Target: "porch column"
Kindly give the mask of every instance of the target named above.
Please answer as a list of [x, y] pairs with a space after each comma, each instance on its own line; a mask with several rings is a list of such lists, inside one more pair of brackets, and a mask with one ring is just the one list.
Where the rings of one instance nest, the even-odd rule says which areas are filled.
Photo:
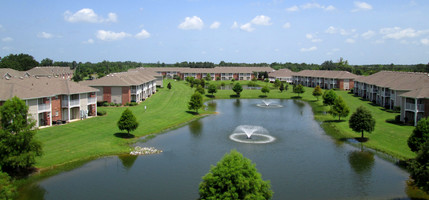
[[52, 109], [52, 97], [49, 97], [49, 101], [50, 109], [49, 108], [50, 112], [50, 126], [52, 126], [52, 116], [53, 118], [52, 114], [53, 116]]
[[68, 107], [67, 105], [68, 113], [68, 119], [67, 119], [70, 123], [70, 118], [71, 120], [70, 115], [70, 110], [71, 112], [70, 107], [70, 95], [66, 95], [68, 96]]
[[415, 107], [414, 112], [415, 110], [414, 119], [414, 126], [418, 125], [417, 124], [417, 120], [418, 110], [417, 98], [415, 98]]

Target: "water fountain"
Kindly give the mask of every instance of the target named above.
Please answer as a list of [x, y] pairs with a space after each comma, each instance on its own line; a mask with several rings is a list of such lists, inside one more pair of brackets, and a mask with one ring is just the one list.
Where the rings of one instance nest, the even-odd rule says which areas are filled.
[[255, 104], [259, 107], [268, 108], [278, 108], [283, 107], [283, 106], [279, 104], [275, 104], [273, 101], [269, 100], [262, 100], [262, 103], [258, 104]]
[[276, 139], [272, 136], [268, 135], [268, 131], [264, 128], [260, 126], [246, 125], [240, 125], [234, 130], [233, 134], [231, 134], [229, 138], [234, 141], [237, 142], [243, 143], [262, 144], [273, 142]]

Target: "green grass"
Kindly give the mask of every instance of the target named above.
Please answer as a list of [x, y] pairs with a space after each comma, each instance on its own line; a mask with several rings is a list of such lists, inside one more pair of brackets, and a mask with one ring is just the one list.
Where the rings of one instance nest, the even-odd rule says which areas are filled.
[[[138, 129], [132, 132], [137, 138], [126, 139], [115, 136], [116, 133], [121, 133], [116, 124], [125, 107], [99, 107], [98, 109], [107, 111], [107, 115], [71, 123], [64, 125], [51, 127], [39, 130], [36, 136], [43, 144], [44, 155], [37, 159], [36, 168], [48, 168], [69, 163], [75, 161], [86, 160], [102, 156], [127, 153], [131, 150], [129, 145], [136, 142], [139, 137], [164, 131], [211, 113], [207, 111], [200, 111], [200, 115], [195, 115], [188, 113], [187, 104], [194, 90], [189, 87], [184, 81], [165, 80], [165, 85], [171, 82], [172, 86], [171, 91], [166, 88], [161, 89], [146, 101], [135, 107], [129, 107], [136, 116], [139, 123]], [[413, 130], [413, 126], [402, 126], [386, 123], [386, 119], [394, 119], [396, 114], [383, 111], [381, 107], [370, 105], [368, 101], [363, 101], [344, 91], [337, 91], [338, 95], [342, 96], [353, 113], [360, 104], [370, 109], [376, 119], [376, 127], [374, 133], [364, 135], [370, 139], [364, 145], [391, 155], [400, 159], [407, 159], [415, 157], [414, 153], [409, 150], [406, 141]], [[323, 126], [328, 133], [337, 139], [359, 137], [359, 133], [354, 133], [348, 126], [348, 121], [335, 122], [333, 116], [322, 114], [329, 108], [322, 105], [322, 100], [317, 101], [312, 95], [313, 88], [305, 88], [306, 92], [298, 98], [308, 102], [312, 105], [316, 120], [324, 121]], [[287, 90], [282, 93], [278, 90], [271, 89], [266, 98], [279, 99], [298, 97], [292, 91], [291, 84]], [[259, 98], [263, 93], [259, 90], [245, 90], [241, 93], [240, 98]], [[219, 90], [215, 95], [215, 99], [231, 99], [235, 93], [231, 90]], [[258, 82], [261, 86], [268, 85], [272, 87], [272, 83]], [[220, 81], [210, 81], [210, 83], [220, 84]], [[243, 85], [249, 81], [238, 81]], [[211, 99], [205, 95], [205, 100]], [[143, 106], [147, 106], [146, 113]], [[229, 80], [224, 83], [230, 84]]]
[[[39, 130], [36, 136], [43, 144], [44, 155], [37, 159], [36, 167], [41, 168], [51, 167], [79, 160], [85, 160], [101, 156], [125, 153], [130, 151], [129, 144], [135, 143], [139, 137], [163, 131], [180, 125], [209, 113], [209, 112], [200, 111], [200, 115], [195, 115], [188, 113], [187, 105], [193, 90], [181, 82], [177, 82], [171, 81], [172, 85], [172, 90], [168, 90], [167, 88], [159, 89], [157, 93], [137, 106], [129, 107], [136, 117], [139, 123], [139, 127], [135, 131], [131, 132], [136, 137], [131, 139], [126, 139], [115, 136], [116, 133], [127, 133], [119, 130], [116, 124], [125, 107], [100, 107], [97, 109], [106, 111], [107, 115], [74, 122], [65, 125], [49, 127]], [[147, 110], [143, 109], [146, 105]]]

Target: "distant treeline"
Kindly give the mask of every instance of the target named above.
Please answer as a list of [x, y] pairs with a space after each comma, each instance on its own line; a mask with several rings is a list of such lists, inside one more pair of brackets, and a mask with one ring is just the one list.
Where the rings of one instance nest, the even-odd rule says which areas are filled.
[[9, 68], [21, 71], [25, 71], [37, 66], [55, 66], [68, 67], [71, 69], [75, 69], [75, 75], [74, 80], [78, 81], [83, 79], [90, 78], [94, 75], [98, 77], [102, 77], [110, 73], [127, 71], [129, 69], [141, 67], [178, 67], [201, 68], [213, 68], [217, 66], [228, 67], [264, 67], [269, 66], [276, 70], [286, 68], [296, 72], [303, 70], [327, 70], [348, 71], [358, 75], [369, 75], [383, 70], [388, 71], [429, 72], [429, 64], [399, 65], [390, 64], [386, 65], [379, 64], [369, 65], [349, 65], [347, 60], [340, 59], [336, 63], [331, 60], [326, 61], [321, 64], [293, 63], [289, 62], [283, 63], [279, 63], [275, 62], [270, 64], [266, 63], [234, 63], [221, 61], [218, 65], [211, 62], [179, 62], [172, 64], [158, 63], [147, 63], [127, 61], [122, 62], [118, 61], [114, 62], [108, 61], [104, 61], [96, 63], [86, 62], [85, 63], [73, 61], [74, 62], [57, 61], [47, 58], [43, 59], [40, 63], [34, 59], [31, 55], [25, 54], [11, 54], [0, 59], [0, 68]]

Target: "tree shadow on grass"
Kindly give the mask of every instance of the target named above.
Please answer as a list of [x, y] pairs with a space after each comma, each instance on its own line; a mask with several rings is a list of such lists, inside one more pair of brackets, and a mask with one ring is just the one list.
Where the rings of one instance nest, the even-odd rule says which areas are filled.
[[194, 115], [199, 115], [199, 113], [194, 111], [185, 111], [188, 113]]
[[215, 98], [215, 96], [214, 95], [206, 94], [205, 96], [209, 98]]
[[388, 120], [384, 120], [388, 123], [393, 124], [401, 126], [409, 126], [409, 125], [400, 121], [396, 121], [395, 119], [386, 119]]
[[300, 96], [295, 96], [291, 97], [291, 99], [302, 99], [302, 97]]
[[259, 95], [260, 98], [266, 98], [268, 96], [266, 95]]
[[240, 98], [240, 95], [239, 95], [233, 94], [235, 95], [230, 95], [230, 98]]
[[119, 138], [128, 139], [136, 137], [132, 134], [131, 134], [120, 132], [116, 133], [115, 132], [114, 136]]
[[325, 120], [324, 123], [335, 123], [344, 122], [347, 120]]

